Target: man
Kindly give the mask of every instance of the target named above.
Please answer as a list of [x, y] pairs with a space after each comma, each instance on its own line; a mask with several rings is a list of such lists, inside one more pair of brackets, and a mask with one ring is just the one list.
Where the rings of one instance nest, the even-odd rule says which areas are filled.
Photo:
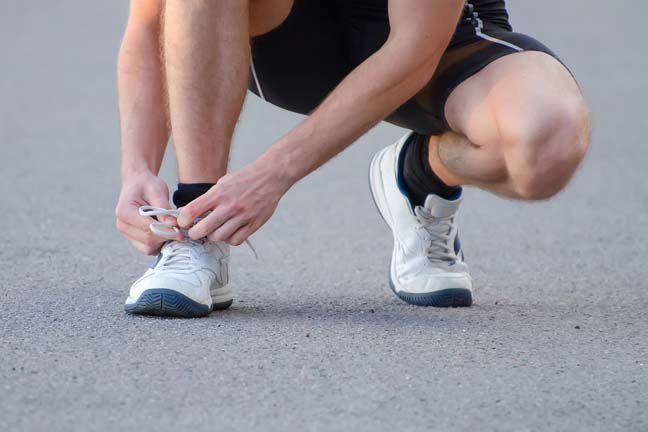
[[[227, 289], [229, 245], [240, 245], [270, 218], [282, 196], [291, 186], [344, 149], [382, 119], [413, 131], [378, 153], [370, 164], [370, 188], [379, 211], [394, 233], [389, 283], [397, 296], [410, 304], [442, 307], [471, 306], [474, 286], [460, 248], [456, 216], [462, 197], [462, 185], [471, 185], [512, 199], [541, 200], [555, 195], [567, 184], [585, 154], [589, 140], [589, 113], [575, 80], [550, 49], [529, 36], [512, 32], [504, 0], [133, 0], [119, 59], [119, 101], [122, 137], [122, 190], [117, 208], [117, 228], [144, 254], [160, 254], [155, 265], [132, 285], [126, 304], [127, 312], [188, 317], [203, 316], [232, 304], [232, 293]], [[235, 172], [226, 173], [231, 138], [248, 85], [263, 100], [309, 116], [255, 161]], [[159, 210], [170, 208], [167, 186], [157, 175], [170, 132], [173, 138], [178, 164], [179, 183], [172, 199], [179, 212]]]

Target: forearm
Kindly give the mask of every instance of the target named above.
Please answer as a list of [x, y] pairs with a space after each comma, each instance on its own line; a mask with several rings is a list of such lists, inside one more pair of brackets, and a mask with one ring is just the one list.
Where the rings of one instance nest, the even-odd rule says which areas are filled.
[[333, 92], [315, 112], [290, 133], [281, 139], [261, 157], [288, 169], [284, 174], [291, 185], [320, 166], [350, 145], [363, 134], [411, 97], [430, 80], [446, 44], [439, 45], [439, 49], [425, 56], [418, 55], [405, 40], [396, 38], [387, 42], [384, 46], [349, 75]]
[[119, 107], [121, 138], [121, 169], [122, 181], [144, 171], [158, 172], [164, 155], [169, 135], [166, 113], [163, 75], [160, 55], [159, 32], [156, 24], [152, 23], [145, 26], [129, 26], [125, 33], [119, 55], [118, 72]]

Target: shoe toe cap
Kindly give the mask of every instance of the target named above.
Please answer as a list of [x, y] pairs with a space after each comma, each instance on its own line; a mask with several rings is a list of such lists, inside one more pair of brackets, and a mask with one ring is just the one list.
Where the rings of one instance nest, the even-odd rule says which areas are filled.
[[451, 273], [437, 273], [431, 274], [421, 273], [415, 276], [399, 279], [395, 287], [397, 291], [402, 291], [414, 294], [423, 294], [452, 289], [466, 289], [472, 291], [473, 286], [471, 277], [466, 273]]
[[185, 278], [178, 278], [161, 275], [152, 275], [138, 281], [131, 286], [128, 299], [125, 303], [134, 303], [145, 291], [153, 289], [169, 289], [182, 294], [197, 302], [206, 304], [211, 302], [210, 285], [209, 281], [202, 281], [197, 276], [191, 280]]

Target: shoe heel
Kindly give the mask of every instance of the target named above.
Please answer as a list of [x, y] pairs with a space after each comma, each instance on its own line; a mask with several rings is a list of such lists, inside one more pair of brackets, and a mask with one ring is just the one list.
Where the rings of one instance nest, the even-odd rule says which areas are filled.
[[215, 311], [220, 311], [228, 309], [233, 303], [233, 300], [228, 300], [228, 301], [220, 303], [214, 303], [212, 306], [212, 310]]

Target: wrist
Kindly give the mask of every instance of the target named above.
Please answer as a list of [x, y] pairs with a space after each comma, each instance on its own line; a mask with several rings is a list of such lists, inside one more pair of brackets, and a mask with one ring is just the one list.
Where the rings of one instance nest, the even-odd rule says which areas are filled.
[[137, 181], [142, 178], [152, 176], [156, 176], [155, 172], [151, 168], [145, 164], [139, 165], [122, 166], [121, 173], [121, 181], [122, 185], [129, 184]]
[[288, 152], [271, 148], [258, 159], [257, 162], [262, 170], [264, 170], [276, 181], [280, 188], [282, 194], [288, 191], [300, 178], [298, 171], [294, 165], [292, 158]]
[[134, 178], [151, 175], [156, 176], [159, 171], [163, 158], [166, 147], [166, 143], [163, 145], [156, 145], [154, 141], [143, 140], [135, 141], [130, 139], [122, 138], [121, 173], [122, 183], [125, 183]]

